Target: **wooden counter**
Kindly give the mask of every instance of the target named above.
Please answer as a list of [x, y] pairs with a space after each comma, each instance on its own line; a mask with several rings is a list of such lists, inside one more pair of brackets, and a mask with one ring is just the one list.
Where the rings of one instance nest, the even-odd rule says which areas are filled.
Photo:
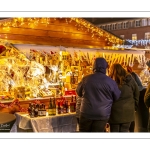
[[[8, 105], [8, 106], [12, 105], [12, 106], [7, 108], [3, 107], [0, 106], [0, 112], [6, 112], [14, 114], [16, 112], [20, 111], [19, 108], [20, 105], [21, 108], [27, 109], [29, 105], [30, 102], [33, 103], [36, 101], [39, 101], [40, 103], [44, 103], [46, 107], [47, 108], [49, 104], [50, 97], [45, 97], [47, 98], [36, 98], [28, 100], [19, 100], [19, 105], [18, 107], [17, 103], [16, 105], [12, 103], [16, 100], [6, 100], [0, 101], [0, 104], [4, 104], [5, 106]], [[71, 96], [64, 96], [68, 101], [71, 100]], [[59, 97], [57, 97], [56, 100], [61, 98]]]

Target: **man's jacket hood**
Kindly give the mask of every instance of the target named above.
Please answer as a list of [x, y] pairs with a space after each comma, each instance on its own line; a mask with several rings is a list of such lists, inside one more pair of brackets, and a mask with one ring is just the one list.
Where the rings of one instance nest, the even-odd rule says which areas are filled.
[[100, 72], [106, 74], [106, 69], [108, 66], [108, 65], [105, 59], [101, 57], [100, 58], [96, 58], [94, 63], [93, 66], [93, 72]]

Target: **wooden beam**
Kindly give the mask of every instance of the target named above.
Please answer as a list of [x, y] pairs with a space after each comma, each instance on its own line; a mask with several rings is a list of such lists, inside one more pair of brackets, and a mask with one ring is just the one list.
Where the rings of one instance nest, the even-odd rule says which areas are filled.
[[[53, 37], [59, 37], [57, 38], [62, 37], [64, 38], [79, 39], [92, 40], [92, 34], [81, 33], [71, 32], [62, 32], [50, 30], [46, 30], [30, 29], [14, 28], [10, 27], [9, 29], [7, 28], [5, 28], [1, 29], [0, 27], [0, 32], [1, 34], [14, 35], [26, 35], [33, 36], [31, 35], [44, 37], [46, 36]], [[100, 41], [104, 41], [104, 38], [102, 37], [98, 40]], [[93, 35], [97, 37], [97, 36], [93, 34]]]
[[1, 36], [1, 40], [2, 39], [9, 41], [14, 44], [16, 43], [17, 44], [29, 44], [46, 45], [59, 46], [59, 45], [71, 47], [100, 47], [98, 48], [106, 46], [105, 45], [105, 43], [94, 40], [93, 41], [91, 40], [84, 40], [65, 38], [61, 38], [45, 37], [28, 36], [24, 36], [20, 35], [21, 36], [16, 35], [12, 36], [14, 35], [8, 35], [7, 39], [5, 38], [5, 34], [4, 36]]

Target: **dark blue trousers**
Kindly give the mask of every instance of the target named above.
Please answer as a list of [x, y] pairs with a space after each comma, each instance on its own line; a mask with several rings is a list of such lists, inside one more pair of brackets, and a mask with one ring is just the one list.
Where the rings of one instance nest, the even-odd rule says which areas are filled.
[[79, 132], [104, 132], [105, 131], [106, 123], [108, 122], [108, 118], [107, 120], [93, 120], [86, 118], [81, 115], [80, 115], [79, 130]]
[[129, 132], [129, 130], [131, 122], [129, 122], [127, 123], [114, 124], [110, 124], [110, 132]]

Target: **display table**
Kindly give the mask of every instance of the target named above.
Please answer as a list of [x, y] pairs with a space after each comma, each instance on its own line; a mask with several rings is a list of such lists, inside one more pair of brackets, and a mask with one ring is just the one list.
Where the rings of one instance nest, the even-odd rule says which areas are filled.
[[[30, 117], [27, 113], [18, 112], [14, 114], [16, 115], [16, 121], [11, 130], [11, 132], [45, 132], [76, 132], [77, 124], [76, 114], [74, 113], [65, 114], [53, 116], [47, 116], [31, 118]], [[22, 129], [22, 131], [19, 131], [19, 129]]]

